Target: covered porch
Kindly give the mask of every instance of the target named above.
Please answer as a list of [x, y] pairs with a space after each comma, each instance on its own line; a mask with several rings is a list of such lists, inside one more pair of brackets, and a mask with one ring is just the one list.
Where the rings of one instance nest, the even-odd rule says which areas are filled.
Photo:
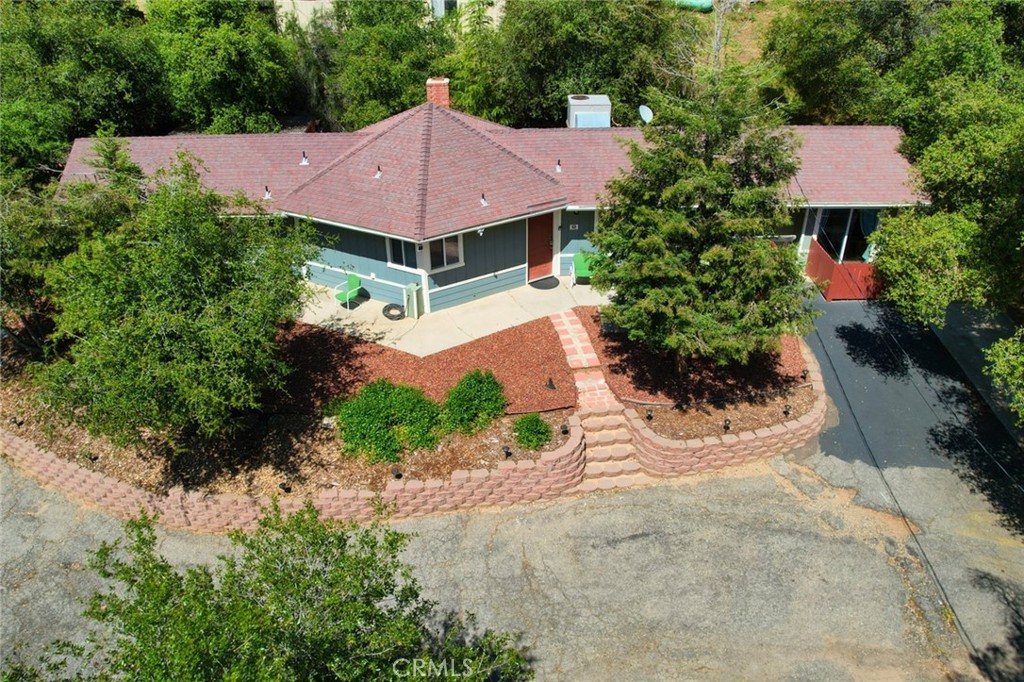
[[882, 207], [848, 207], [807, 207], [798, 212], [797, 219], [802, 221], [799, 242], [799, 252], [806, 260], [806, 274], [818, 285], [827, 301], [840, 300], [862, 300], [878, 298], [879, 288], [874, 276], [873, 249], [868, 238], [877, 228]]

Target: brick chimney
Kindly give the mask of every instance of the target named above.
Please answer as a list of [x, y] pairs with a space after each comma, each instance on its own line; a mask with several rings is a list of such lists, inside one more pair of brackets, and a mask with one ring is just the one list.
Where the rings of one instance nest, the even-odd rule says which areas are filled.
[[433, 77], [426, 80], [426, 98], [428, 102], [450, 109], [449, 84], [449, 78]]

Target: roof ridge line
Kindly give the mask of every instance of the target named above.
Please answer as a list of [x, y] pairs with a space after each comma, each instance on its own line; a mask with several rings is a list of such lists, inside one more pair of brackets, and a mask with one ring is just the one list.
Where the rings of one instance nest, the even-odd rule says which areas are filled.
[[[327, 173], [383, 135], [387, 133], [410, 118], [417, 108], [413, 108], [392, 116], [397, 120], [392, 124], [376, 133], [366, 136], [364, 140], [339, 156], [304, 182], [297, 186], [282, 199], [286, 199], [304, 189], [316, 181], [323, 175]], [[357, 131], [349, 134], [356, 135], [366, 135]]]
[[468, 125], [457, 116], [445, 108], [441, 108], [449, 117], [459, 125], [498, 149], [515, 160], [526, 166], [535, 173], [561, 187], [561, 183], [555, 178], [500, 143], [491, 136]]
[[421, 144], [418, 170], [419, 176], [417, 184], [418, 206], [414, 235], [420, 241], [424, 240], [426, 221], [429, 171], [430, 153], [434, 107], [433, 103], [427, 103], [426, 110], [426, 119], [421, 134]]

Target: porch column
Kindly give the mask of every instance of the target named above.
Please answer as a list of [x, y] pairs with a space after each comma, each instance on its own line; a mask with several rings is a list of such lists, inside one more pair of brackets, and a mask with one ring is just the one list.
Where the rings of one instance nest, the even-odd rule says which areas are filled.
[[837, 263], [842, 263], [843, 260], [851, 226], [853, 213], [855, 209], [850, 209], [840, 249], [838, 253]]

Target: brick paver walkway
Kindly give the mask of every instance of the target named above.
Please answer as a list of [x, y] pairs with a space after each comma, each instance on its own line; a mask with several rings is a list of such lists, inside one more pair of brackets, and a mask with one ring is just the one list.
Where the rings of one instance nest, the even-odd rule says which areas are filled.
[[574, 377], [577, 389], [579, 408], [584, 411], [596, 411], [601, 412], [624, 409], [606, 383], [603, 372], [600, 368], [600, 361], [595, 351], [591, 340], [582, 323], [572, 310], [551, 315], [550, 319], [558, 334], [569, 365], [574, 371]]
[[574, 312], [570, 311], [555, 313], [550, 318], [559, 336], [570, 367], [575, 370], [590, 367], [598, 367], [600, 362], [595, 352], [591, 341], [582, 323]]

